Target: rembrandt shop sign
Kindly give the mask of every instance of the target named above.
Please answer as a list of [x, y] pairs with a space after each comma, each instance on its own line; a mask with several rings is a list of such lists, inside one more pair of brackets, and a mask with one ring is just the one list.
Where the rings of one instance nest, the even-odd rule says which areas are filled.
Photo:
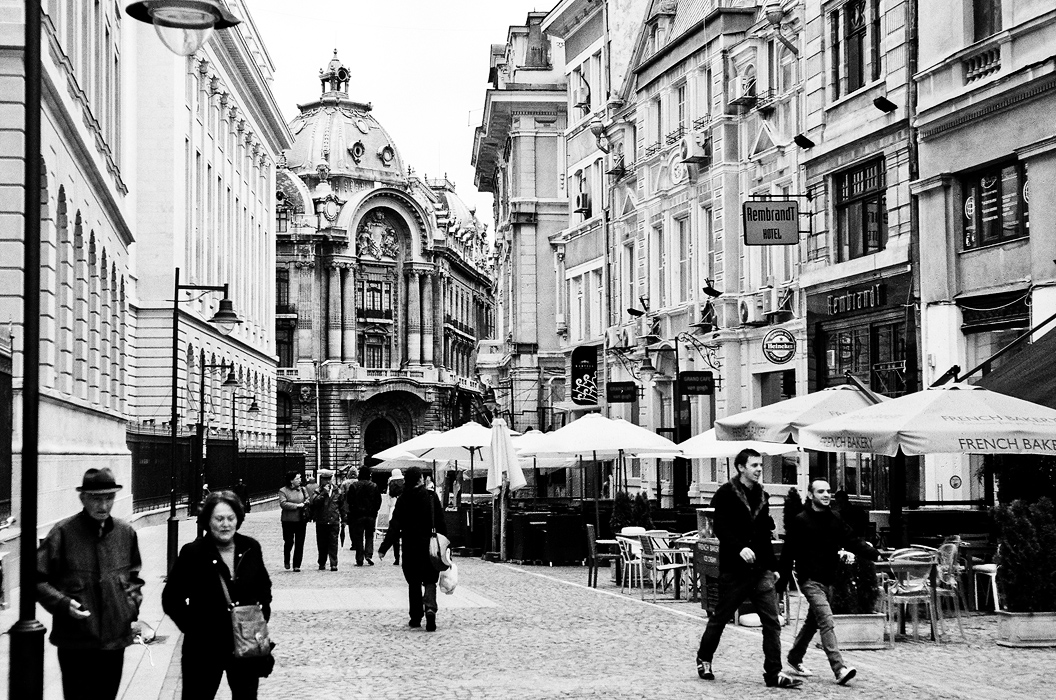
[[829, 316], [836, 316], [852, 312], [878, 308], [886, 305], [886, 285], [882, 283], [875, 283], [862, 288], [833, 293], [826, 295], [826, 308]]
[[808, 312], [822, 319], [836, 319], [891, 310], [907, 300], [911, 286], [911, 276], [905, 272], [897, 275], [872, 280], [868, 282], [850, 285], [808, 295]]

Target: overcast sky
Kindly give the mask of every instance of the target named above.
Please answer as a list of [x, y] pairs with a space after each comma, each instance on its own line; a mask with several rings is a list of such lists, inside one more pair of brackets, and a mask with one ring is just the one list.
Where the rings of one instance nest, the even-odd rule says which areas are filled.
[[416, 174], [437, 177], [445, 174], [456, 183], [456, 193], [470, 206], [476, 205], [478, 217], [493, 231], [491, 195], [476, 192], [470, 161], [474, 128], [481, 123], [488, 73], [490, 44], [505, 43], [510, 25], [523, 25], [530, 10], [549, 11], [557, 0], [455, 0], [449, 3], [432, 0], [248, 0], [248, 6], [276, 69], [273, 90], [287, 122], [298, 113], [296, 105], [317, 99], [320, 94], [319, 72], [331, 59], [334, 48], [351, 73], [349, 92], [351, 100], [373, 103], [373, 114], [391, 136], [405, 163], [414, 167]]

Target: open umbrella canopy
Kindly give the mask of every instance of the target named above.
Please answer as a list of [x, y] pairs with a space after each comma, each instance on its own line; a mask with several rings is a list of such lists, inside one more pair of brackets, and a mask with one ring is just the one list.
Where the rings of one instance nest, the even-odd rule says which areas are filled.
[[[401, 454], [399, 453], [392, 457], [372, 466], [371, 469], [375, 472], [383, 472], [390, 471], [397, 468], [403, 470], [413, 466], [416, 466], [422, 469], [431, 471], [434, 464], [434, 460], [424, 459], [405, 452]], [[439, 461], [436, 466], [442, 466], [447, 462]]]
[[431, 430], [372, 455], [375, 459], [385, 460], [404, 456], [413, 450], [431, 445], [438, 436], [442, 435], [441, 431]]
[[802, 447], [831, 452], [857, 452], [895, 456], [900, 448], [905, 455], [946, 453], [1007, 454], [1039, 454], [1056, 455], [1056, 410], [972, 385], [956, 384], [920, 391], [823, 421], [801, 430], [799, 442]]
[[673, 442], [657, 434], [622, 419], [610, 419], [592, 412], [553, 432], [539, 445], [520, 448], [522, 455], [576, 455], [592, 459], [613, 459], [621, 453], [640, 455], [660, 453], [680, 453], [679, 447]]
[[862, 391], [851, 385], [840, 385], [816, 392], [798, 396], [772, 404], [715, 420], [715, 433], [718, 440], [753, 440], [782, 443], [787, 442], [789, 438], [798, 443], [800, 428], [870, 406], [876, 403]]
[[412, 446], [408, 451], [421, 457], [432, 459], [442, 459], [469, 460], [473, 456], [479, 458], [482, 454], [482, 448], [489, 447], [491, 439], [491, 430], [475, 422], [468, 422], [456, 428], [441, 433], [420, 446]]
[[504, 476], [508, 479], [510, 491], [515, 491], [527, 485], [519, 463], [519, 457], [512, 441], [510, 432], [504, 420], [498, 417], [492, 423], [490, 450], [491, 456], [486, 487], [488, 491], [497, 494], [501, 490]]
[[736, 456], [742, 449], [752, 449], [764, 455], [781, 455], [796, 452], [796, 446], [788, 443], [778, 443], [749, 440], [740, 441], [732, 440], [717, 440], [715, 428], [712, 428], [677, 445], [682, 451], [681, 457], [690, 458], [722, 458]]

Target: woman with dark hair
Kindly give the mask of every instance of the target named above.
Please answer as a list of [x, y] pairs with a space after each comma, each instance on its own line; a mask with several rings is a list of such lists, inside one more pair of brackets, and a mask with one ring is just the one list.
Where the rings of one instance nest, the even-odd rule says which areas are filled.
[[286, 474], [286, 486], [279, 490], [280, 515], [284, 545], [284, 566], [287, 571], [291, 568], [291, 549], [293, 553], [293, 572], [300, 572], [307, 524], [310, 515], [308, 493], [301, 485], [301, 476], [299, 472], [291, 471]]
[[211, 700], [216, 694], [225, 670], [233, 700], [256, 700], [260, 676], [270, 673], [270, 659], [236, 659], [233, 654], [233, 639], [227, 601], [223, 586], [227, 587], [231, 601], [236, 605], [260, 604], [266, 619], [270, 618], [271, 582], [263, 561], [260, 544], [255, 540], [237, 533], [245, 517], [241, 501], [232, 491], [212, 492], [203, 503], [199, 522], [204, 526], [206, 534], [183, 547], [169, 575], [162, 594], [163, 609], [184, 635], [182, 650], [182, 700]]
[[415, 466], [406, 470], [404, 490], [396, 502], [386, 535], [379, 549], [379, 557], [383, 558], [387, 551], [402, 540], [402, 569], [408, 586], [410, 627], [420, 627], [423, 615], [426, 619], [426, 631], [436, 631], [437, 596], [437, 585], [439, 573], [431, 564], [428, 553], [432, 530], [446, 535], [444, 511], [435, 492], [425, 489], [420, 468]]

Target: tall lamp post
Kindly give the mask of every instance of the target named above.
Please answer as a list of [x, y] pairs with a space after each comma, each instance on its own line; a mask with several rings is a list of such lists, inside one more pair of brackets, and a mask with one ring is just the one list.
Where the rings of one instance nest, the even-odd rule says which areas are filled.
[[171, 571], [177, 557], [179, 520], [176, 513], [177, 503], [177, 477], [178, 413], [179, 306], [181, 290], [223, 292], [218, 310], [210, 320], [225, 335], [231, 332], [241, 321], [234, 312], [232, 303], [228, 295], [228, 285], [214, 286], [206, 285], [180, 284], [180, 268], [174, 270], [174, 289], [172, 315], [172, 366], [171, 389], [171, 419], [170, 508], [167, 536], [167, 572]]
[[222, 387], [237, 387], [238, 383], [235, 377], [233, 361], [230, 365], [223, 361], [219, 363], [206, 363], [204, 349], [200, 350], [199, 417], [196, 427], [197, 442], [192, 460], [192, 475], [188, 508], [188, 515], [196, 515], [198, 502], [195, 497], [198, 492], [199, 476], [203, 473], [202, 464], [205, 429], [205, 378], [206, 370], [230, 370], [227, 379], [223, 382]]
[[255, 396], [249, 396], [237, 395], [237, 388], [232, 394], [231, 428], [233, 445], [234, 449], [232, 465], [233, 471], [233, 478], [237, 479], [239, 477], [238, 470], [238, 442], [235, 422], [235, 418], [237, 402], [241, 400], [248, 400], [252, 402], [248, 410], [249, 413], [259, 413], [259, 408]]

